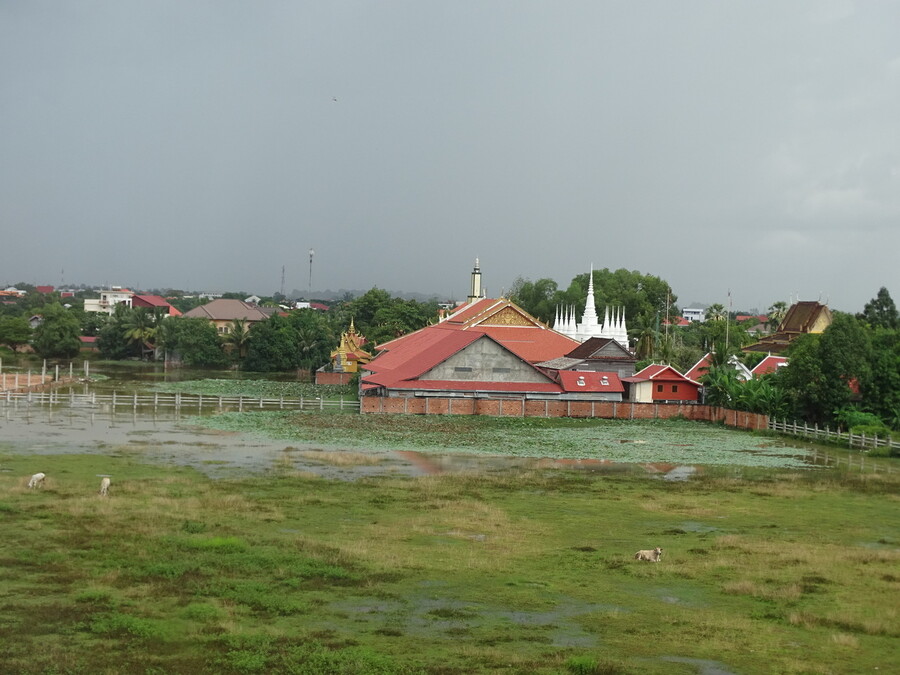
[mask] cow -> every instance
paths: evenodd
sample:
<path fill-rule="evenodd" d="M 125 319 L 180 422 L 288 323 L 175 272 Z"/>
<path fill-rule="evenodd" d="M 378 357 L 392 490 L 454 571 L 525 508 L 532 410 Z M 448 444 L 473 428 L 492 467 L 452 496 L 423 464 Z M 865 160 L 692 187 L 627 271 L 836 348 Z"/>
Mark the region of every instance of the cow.
<path fill-rule="evenodd" d="M 39 472 L 33 475 L 32 475 L 28 483 L 28 488 L 34 488 L 43 487 L 44 481 L 46 476 L 43 472 Z"/>
<path fill-rule="evenodd" d="M 659 562 L 662 554 L 662 547 L 657 547 L 652 550 L 640 550 L 634 555 L 634 559 L 644 561 L 648 561 Z"/>
<path fill-rule="evenodd" d="M 99 493 L 100 496 L 108 496 L 108 492 L 109 488 L 111 482 L 109 477 L 103 477 L 101 481 Z"/>

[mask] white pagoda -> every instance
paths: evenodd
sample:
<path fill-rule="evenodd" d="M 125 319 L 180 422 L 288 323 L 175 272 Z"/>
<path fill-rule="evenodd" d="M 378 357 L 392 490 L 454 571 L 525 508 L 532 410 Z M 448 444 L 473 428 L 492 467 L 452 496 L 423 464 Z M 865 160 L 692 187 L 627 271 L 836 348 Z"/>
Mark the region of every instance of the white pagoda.
<path fill-rule="evenodd" d="M 554 325 L 554 330 L 582 343 L 593 337 L 614 339 L 625 349 L 629 348 L 624 307 L 606 307 L 603 323 L 599 322 L 595 307 L 595 302 L 593 284 L 593 268 L 591 267 L 587 297 L 581 323 L 576 322 L 574 307 L 557 307 Z"/>

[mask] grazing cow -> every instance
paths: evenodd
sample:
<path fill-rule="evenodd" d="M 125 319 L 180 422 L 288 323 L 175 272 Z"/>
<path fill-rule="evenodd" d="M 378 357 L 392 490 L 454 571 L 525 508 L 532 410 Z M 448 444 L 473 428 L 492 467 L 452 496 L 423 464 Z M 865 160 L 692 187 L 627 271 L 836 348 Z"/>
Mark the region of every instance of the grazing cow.
<path fill-rule="evenodd" d="M 659 562 L 662 554 L 662 548 L 658 547 L 652 550 L 640 550 L 635 554 L 634 559 L 638 560 L 647 561 Z"/>
<path fill-rule="evenodd" d="M 44 481 L 46 476 L 43 472 L 39 472 L 33 475 L 32 475 L 28 483 L 28 488 L 34 488 L 43 487 Z"/>
<path fill-rule="evenodd" d="M 103 477 L 101 481 L 100 488 L 99 492 L 100 496 L 108 496 L 108 492 L 110 484 L 110 477 Z"/>

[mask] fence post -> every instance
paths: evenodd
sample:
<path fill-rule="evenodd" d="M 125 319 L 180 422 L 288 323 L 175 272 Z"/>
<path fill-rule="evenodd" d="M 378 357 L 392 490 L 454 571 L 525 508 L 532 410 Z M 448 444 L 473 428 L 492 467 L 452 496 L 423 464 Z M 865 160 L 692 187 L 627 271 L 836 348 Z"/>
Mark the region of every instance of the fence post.
<path fill-rule="evenodd" d="M 113 411 L 115 411 L 116 403 L 116 393 L 114 390 L 112 393 L 112 407 Z"/>

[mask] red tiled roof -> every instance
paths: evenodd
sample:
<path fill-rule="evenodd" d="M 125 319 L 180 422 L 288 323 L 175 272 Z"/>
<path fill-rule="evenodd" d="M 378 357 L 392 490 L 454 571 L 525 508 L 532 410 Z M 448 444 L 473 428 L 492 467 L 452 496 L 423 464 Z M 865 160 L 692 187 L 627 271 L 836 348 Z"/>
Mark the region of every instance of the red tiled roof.
<path fill-rule="evenodd" d="M 35 287 L 36 292 L 44 294 L 52 293 L 54 290 L 54 286 L 50 285 L 42 285 Z"/>
<path fill-rule="evenodd" d="M 685 376 L 669 365 L 659 364 L 651 364 L 631 377 L 623 378 L 623 381 L 632 383 L 651 380 L 656 381 L 686 381 L 699 386 L 699 383 Z"/>
<path fill-rule="evenodd" d="M 83 343 L 88 344 L 92 344 L 96 342 L 98 337 L 94 336 L 80 336 L 79 340 Z"/>
<path fill-rule="evenodd" d="M 787 365 L 788 361 L 786 357 L 774 355 L 769 355 L 767 356 L 750 371 L 756 377 L 775 372 L 780 367 Z"/>
<path fill-rule="evenodd" d="M 134 295 L 132 298 L 132 302 L 133 306 L 142 307 L 158 307 L 167 309 L 170 316 L 181 316 L 182 313 L 163 298 L 157 295 Z"/>
<path fill-rule="evenodd" d="M 578 371 L 563 370 L 558 372 L 560 383 L 565 391 L 577 392 L 578 391 L 601 392 L 620 393 L 624 392 L 624 386 L 616 373 L 610 372 Z"/>
<path fill-rule="evenodd" d="M 688 379 L 697 380 L 708 372 L 709 367 L 711 363 L 711 354 L 707 353 L 689 370 L 684 374 Z"/>

